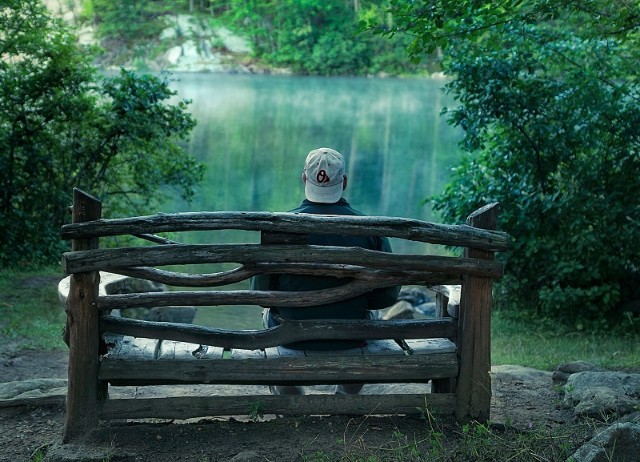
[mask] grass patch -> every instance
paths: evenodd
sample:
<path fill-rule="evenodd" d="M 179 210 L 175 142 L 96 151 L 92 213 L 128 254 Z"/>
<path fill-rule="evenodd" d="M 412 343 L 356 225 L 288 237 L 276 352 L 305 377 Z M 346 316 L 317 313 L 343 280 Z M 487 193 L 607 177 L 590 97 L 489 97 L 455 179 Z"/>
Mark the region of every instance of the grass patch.
<path fill-rule="evenodd" d="M 6 269 L 0 270 L 0 311 L 2 315 L 0 319 L 0 336 L 9 349 L 37 349 L 48 350 L 66 348 L 61 335 L 66 317 L 64 309 L 57 296 L 57 283 L 62 278 L 59 268 L 50 268 L 26 273 Z"/>
<path fill-rule="evenodd" d="M 551 370 L 559 364 L 572 361 L 583 360 L 606 368 L 617 369 L 630 369 L 637 370 L 640 364 L 640 332 L 629 332 L 623 335 L 613 335 L 605 332 L 595 333 L 571 331 L 550 323 L 536 322 L 522 317 L 518 314 L 510 311 L 497 310 L 493 312 L 492 327 L 492 364 L 497 365 L 519 365 L 544 370 Z"/>
<path fill-rule="evenodd" d="M 567 460 L 592 434 L 593 428 L 588 424 L 560 427 L 552 429 L 546 428 L 525 431 L 476 423 L 461 425 L 452 423 L 441 424 L 436 420 L 429 419 L 424 428 L 409 432 L 397 429 L 388 436 L 388 441 L 381 444 L 379 436 L 373 440 L 369 439 L 367 434 L 360 432 L 350 435 L 348 427 L 342 439 L 338 439 L 335 448 L 307 453 L 303 451 L 299 457 L 305 462 L 390 462 L 394 461 L 417 462 L 421 461 L 444 462 L 479 462 L 549 460 Z"/>

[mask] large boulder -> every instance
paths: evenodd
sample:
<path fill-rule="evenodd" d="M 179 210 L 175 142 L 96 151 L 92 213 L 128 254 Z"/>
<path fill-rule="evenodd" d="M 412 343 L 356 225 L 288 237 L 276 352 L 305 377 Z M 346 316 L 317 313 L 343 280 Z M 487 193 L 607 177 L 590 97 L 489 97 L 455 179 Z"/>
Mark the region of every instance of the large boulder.
<path fill-rule="evenodd" d="M 572 455 L 569 461 L 576 462 L 634 462 L 639 460 L 640 448 L 640 423 L 636 422 L 628 422 L 626 423 L 614 424 L 597 435 Z"/>
<path fill-rule="evenodd" d="M 587 371 L 576 373 L 569 376 L 564 387 L 565 394 L 564 403 L 573 407 L 576 416 L 583 417 L 603 418 L 613 415 L 620 416 L 631 413 L 640 408 L 640 374 L 610 371 Z"/>
<path fill-rule="evenodd" d="M 67 379 L 55 379 L 41 378 L 22 381 L 16 381 L 0 383 L 0 408 L 10 406 L 22 405 L 26 404 L 31 405 L 60 404 L 64 404 L 67 387 Z"/>
<path fill-rule="evenodd" d="M 553 376 L 552 376 L 554 383 L 565 383 L 571 375 L 579 372 L 594 371 L 603 371 L 607 370 L 591 363 L 584 361 L 574 361 L 572 362 L 565 363 L 558 365 L 553 372 Z"/>

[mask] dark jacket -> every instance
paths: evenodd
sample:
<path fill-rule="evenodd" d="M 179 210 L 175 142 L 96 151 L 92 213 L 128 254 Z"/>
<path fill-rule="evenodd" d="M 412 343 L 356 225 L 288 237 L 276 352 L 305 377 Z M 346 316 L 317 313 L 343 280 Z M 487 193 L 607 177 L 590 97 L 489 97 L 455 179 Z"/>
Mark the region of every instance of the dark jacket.
<path fill-rule="evenodd" d="M 272 314 L 277 314 L 285 319 L 305 320 L 310 319 L 370 319 L 369 311 L 385 308 L 396 303 L 399 287 L 390 288 L 376 289 L 368 293 L 344 301 L 310 307 L 289 307 L 271 308 L 268 319 L 268 327 L 278 325 Z M 340 278 L 286 274 L 273 276 L 263 275 L 252 278 L 252 290 L 306 291 L 329 288 L 343 285 L 346 281 Z M 387 238 L 325 234 L 311 234 L 309 238 L 309 244 L 314 245 L 357 247 L 373 250 L 391 252 L 391 247 Z M 341 199 L 336 204 L 321 204 L 304 200 L 300 206 L 290 212 L 329 215 L 365 215 L 351 207 L 345 199 Z M 323 341 L 297 342 L 285 346 L 295 349 L 316 349 L 316 350 L 353 348 L 364 344 L 363 340 L 333 340 Z"/>

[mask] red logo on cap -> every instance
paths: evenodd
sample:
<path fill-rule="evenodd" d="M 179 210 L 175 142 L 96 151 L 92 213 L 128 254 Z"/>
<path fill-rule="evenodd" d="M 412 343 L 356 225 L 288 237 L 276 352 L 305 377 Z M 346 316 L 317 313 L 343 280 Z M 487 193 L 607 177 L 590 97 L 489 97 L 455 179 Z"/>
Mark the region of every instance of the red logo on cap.
<path fill-rule="evenodd" d="M 328 183 L 330 182 L 330 178 L 329 177 L 324 169 L 321 169 L 317 174 L 316 179 L 318 183 Z"/>

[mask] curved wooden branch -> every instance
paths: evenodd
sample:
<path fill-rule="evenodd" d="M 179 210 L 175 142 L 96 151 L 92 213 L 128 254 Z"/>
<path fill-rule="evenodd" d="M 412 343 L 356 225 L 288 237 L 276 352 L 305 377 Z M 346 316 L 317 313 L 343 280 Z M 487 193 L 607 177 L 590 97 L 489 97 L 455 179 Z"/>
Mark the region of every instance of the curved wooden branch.
<path fill-rule="evenodd" d="M 502 232 L 475 228 L 467 225 L 453 225 L 437 224 L 414 219 L 380 216 L 327 216 L 281 212 L 191 212 L 187 213 L 161 214 L 128 218 L 96 220 L 92 222 L 68 224 L 62 227 L 61 233 L 62 239 L 73 239 L 128 234 L 150 234 L 162 232 L 233 229 L 255 231 L 271 231 L 283 233 L 301 233 L 358 235 L 396 237 L 410 240 L 450 246 L 461 246 L 493 251 L 505 251 L 508 246 L 509 236 Z"/>
<path fill-rule="evenodd" d="M 367 268 L 353 265 L 313 264 L 296 263 L 280 264 L 260 263 L 249 266 L 244 266 L 223 272 L 204 274 L 195 274 L 169 271 L 148 267 L 114 268 L 110 272 L 127 276 L 145 279 L 172 286 L 191 287 L 215 287 L 240 282 L 259 274 L 295 274 L 312 276 L 316 275 L 340 278 L 352 278 L 383 281 L 390 277 L 402 279 L 405 284 L 461 284 L 461 276 L 449 275 L 408 270 L 385 269 Z"/>
<path fill-rule="evenodd" d="M 344 264 L 375 268 L 437 272 L 448 274 L 465 274 L 486 277 L 501 277 L 504 266 L 498 262 L 479 259 L 426 255 L 402 255 L 350 247 L 302 245 L 285 245 L 235 244 L 201 245 L 167 245 L 148 247 L 135 247 L 103 249 L 64 253 L 62 259 L 64 271 L 68 274 L 92 271 L 111 271 L 112 269 L 133 266 L 153 266 L 176 265 L 194 263 L 226 263 L 230 262 L 251 265 L 265 263 L 286 264 L 290 262 L 317 264 Z"/>
<path fill-rule="evenodd" d="M 204 287 L 221 286 L 240 282 L 245 280 L 260 273 L 260 271 L 243 266 L 232 270 L 214 273 L 202 274 L 196 274 L 170 271 L 148 267 L 136 267 L 112 268 L 110 272 L 126 276 L 145 279 L 168 285 L 188 287 Z"/>
<path fill-rule="evenodd" d="M 193 325 L 144 321 L 107 316 L 99 318 L 101 331 L 147 338 L 157 338 L 225 348 L 261 349 L 304 340 L 387 339 L 454 338 L 457 330 L 457 323 L 451 318 L 431 320 L 404 320 L 382 321 L 352 320 L 325 320 L 285 321 L 278 326 L 262 330 L 233 331 Z"/>
<path fill-rule="evenodd" d="M 139 307 L 191 306 L 235 305 L 257 305 L 271 307 L 297 307 L 316 306 L 356 297 L 381 286 L 379 281 L 361 281 L 356 280 L 333 288 L 300 292 L 239 290 L 235 291 L 190 291 L 152 292 L 110 295 L 102 296 L 98 298 L 97 306 L 99 310 L 106 310 Z M 403 283 L 402 279 L 385 279 L 385 287 L 392 286 Z"/>

